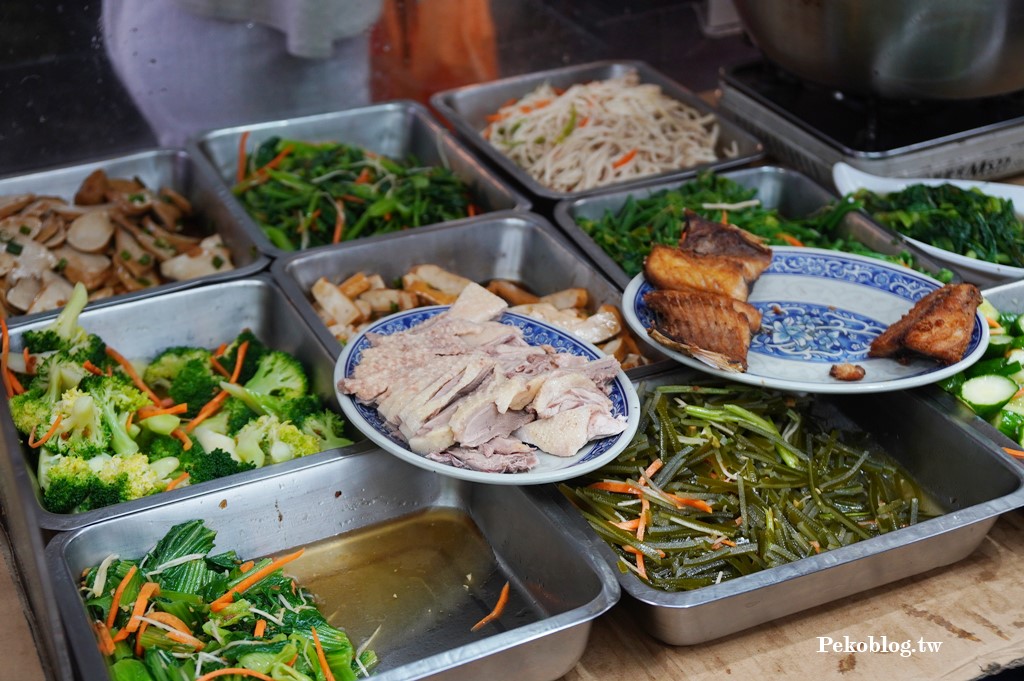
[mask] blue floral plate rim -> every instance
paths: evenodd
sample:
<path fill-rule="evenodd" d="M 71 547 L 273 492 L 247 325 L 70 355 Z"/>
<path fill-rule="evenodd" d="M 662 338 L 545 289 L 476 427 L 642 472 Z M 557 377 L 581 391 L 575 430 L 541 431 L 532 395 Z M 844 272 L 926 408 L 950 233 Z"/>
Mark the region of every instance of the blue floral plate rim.
<path fill-rule="evenodd" d="M 590 442 L 573 457 L 557 457 L 538 450 L 539 464 L 534 470 L 518 473 L 493 473 L 464 469 L 430 460 L 412 451 L 402 442 L 387 431 L 375 407 L 362 404 L 337 389 L 339 380 L 350 376 L 359 362 L 362 351 L 369 347 L 368 334 L 390 334 L 409 329 L 447 310 L 451 306 L 435 305 L 398 312 L 378 320 L 350 339 L 343 348 L 335 365 L 334 378 L 335 393 L 343 412 L 352 425 L 383 450 L 413 465 L 447 476 L 480 483 L 521 485 L 542 484 L 570 479 L 593 471 L 611 461 L 628 446 L 639 425 L 640 405 L 636 389 L 621 368 L 611 383 L 611 396 L 614 414 L 626 416 L 627 426 L 622 433 Z M 559 350 L 595 359 L 604 355 L 598 348 L 551 324 L 517 313 L 505 311 L 497 321 L 523 329 L 527 342 L 537 338 Z"/>

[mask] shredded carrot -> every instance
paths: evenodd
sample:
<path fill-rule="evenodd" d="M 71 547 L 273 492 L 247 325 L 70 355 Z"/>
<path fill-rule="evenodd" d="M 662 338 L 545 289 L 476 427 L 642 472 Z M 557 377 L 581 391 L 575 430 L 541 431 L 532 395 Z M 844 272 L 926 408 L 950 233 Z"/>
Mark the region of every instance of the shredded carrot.
<path fill-rule="evenodd" d="M 265 632 L 267 624 L 265 619 L 258 619 L 255 626 L 254 631 L 254 638 L 262 638 Z"/>
<path fill-rule="evenodd" d="M 640 523 L 640 518 L 636 518 L 631 520 L 619 522 L 610 523 L 614 526 L 625 530 L 636 531 Z"/>
<path fill-rule="evenodd" d="M 239 569 L 243 574 L 248 572 L 255 566 L 255 562 L 251 560 L 242 563 L 239 567 Z"/>
<path fill-rule="evenodd" d="M 645 565 L 644 558 L 644 554 L 634 547 L 630 545 L 624 545 L 623 547 L 624 551 L 634 555 L 636 559 L 636 564 L 638 569 L 638 573 L 643 579 L 647 580 L 648 576 Z"/>
<path fill-rule="evenodd" d="M 201 650 L 205 647 L 205 643 L 190 634 L 188 634 L 176 631 L 166 632 L 166 636 L 170 639 L 191 646 L 196 650 Z"/>
<path fill-rule="evenodd" d="M 230 377 L 230 373 L 223 366 L 216 357 L 211 357 L 211 365 L 214 370 L 226 378 Z"/>
<path fill-rule="evenodd" d="M 619 493 L 630 494 L 640 494 L 641 492 L 635 485 L 628 483 L 605 481 L 593 483 L 587 486 L 590 488 Z"/>
<path fill-rule="evenodd" d="M 94 375 L 102 375 L 105 373 L 90 360 L 86 360 L 82 365 L 85 370 Z"/>
<path fill-rule="evenodd" d="M 1024 459 L 1024 451 L 1007 447 L 1003 447 L 1003 450 L 1008 454 L 1016 458 L 1020 459 Z"/>
<path fill-rule="evenodd" d="M 54 435 L 62 420 L 62 415 L 58 414 L 53 423 L 42 437 L 38 440 L 34 440 L 34 431 L 29 433 L 28 445 L 32 448 L 37 448 L 43 445 Z"/>
<path fill-rule="evenodd" d="M 136 638 L 134 650 L 136 656 L 141 658 L 144 654 L 144 650 L 142 644 L 142 635 L 149 626 L 149 623 L 144 621 L 141 624 L 136 634 Z"/>
<path fill-rule="evenodd" d="M 628 163 L 635 157 L 637 153 L 637 149 L 632 149 L 624 154 L 617 160 L 612 163 L 612 168 L 617 169 L 624 166 Z"/>
<path fill-rule="evenodd" d="M 131 616 L 125 628 L 130 633 L 136 631 L 142 621 L 138 618 L 143 615 L 148 606 L 148 602 L 151 597 L 159 594 L 160 590 L 159 584 L 155 582 L 145 582 L 141 588 L 133 607 Z"/>
<path fill-rule="evenodd" d="M 287 146 L 273 158 L 273 159 L 256 171 L 257 174 L 265 174 L 266 170 L 275 168 L 289 155 L 295 150 L 292 146 Z"/>
<path fill-rule="evenodd" d="M 107 629 L 112 629 L 120 606 L 120 601 L 124 591 L 130 581 L 137 571 L 137 567 L 133 564 L 115 590 L 106 623 Z"/>
<path fill-rule="evenodd" d="M 130 412 L 127 416 L 125 420 L 125 430 L 128 431 L 132 428 L 134 413 Z"/>
<path fill-rule="evenodd" d="M 148 618 L 165 624 L 183 633 L 191 635 L 191 631 L 187 624 L 179 618 L 170 613 L 159 611 L 154 611 L 147 615 Z M 141 625 L 139 630 L 141 633 Z M 146 625 L 146 622 L 141 623 Z"/>
<path fill-rule="evenodd" d="M 350 194 L 345 194 L 340 197 L 343 201 L 349 203 L 353 203 L 362 204 L 366 201 L 360 197 Z"/>
<path fill-rule="evenodd" d="M 194 428 L 207 418 L 215 414 L 222 404 L 226 399 L 228 395 L 227 391 L 221 390 L 218 394 L 202 407 L 195 418 L 191 420 L 184 430 L 187 433 L 191 433 Z M 234 383 L 237 382 L 248 347 L 248 341 L 244 341 L 239 346 L 236 355 L 236 362 L 228 382 Z"/>
<path fill-rule="evenodd" d="M 580 121 L 578 125 L 578 127 L 582 128 L 587 126 L 589 122 L 589 117 L 584 116 Z"/>
<path fill-rule="evenodd" d="M 0 371 L 3 375 L 3 381 L 7 397 L 11 398 L 14 394 L 8 369 L 8 363 L 10 347 L 10 340 L 8 328 L 5 320 L 0 318 L 0 332 L 2 332 L 2 344 L 0 344 Z"/>
<path fill-rule="evenodd" d="M 713 513 L 713 508 L 703 500 L 681 497 L 677 495 L 669 493 L 665 493 L 666 497 L 675 502 L 677 507 L 688 506 L 709 513 Z"/>
<path fill-rule="evenodd" d="M 311 627 L 312 638 L 313 638 L 317 653 L 317 656 L 321 670 L 324 674 L 326 681 L 336 681 L 327 662 L 325 654 L 315 627 Z"/>
<path fill-rule="evenodd" d="M 467 207 L 467 215 L 470 217 L 476 216 L 478 213 L 478 209 L 474 203 L 469 203 Z"/>
<path fill-rule="evenodd" d="M 783 232 L 778 232 L 775 236 L 780 239 L 792 246 L 799 247 L 804 247 L 804 244 L 800 240 L 793 236 L 787 233 Z"/>
<path fill-rule="evenodd" d="M 641 507 L 638 526 L 636 530 L 636 534 L 638 541 L 643 541 L 645 536 L 646 528 L 650 514 L 650 500 L 645 496 L 641 498 Z"/>
<path fill-rule="evenodd" d="M 23 356 L 26 369 L 26 373 L 31 374 L 35 374 L 34 367 L 34 357 L 30 353 L 27 346 L 23 350 Z"/>
<path fill-rule="evenodd" d="M 262 673 L 245 668 L 237 667 L 228 667 L 209 672 L 195 679 L 195 681 L 207 681 L 221 676 L 232 675 L 246 676 L 258 679 L 262 681 L 274 681 L 273 678 Z"/>
<path fill-rule="evenodd" d="M 186 413 L 188 409 L 187 403 L 180 403 L 167 407 L 160 407 L 145 405 L 136 411 L 140 419 L 144 419 L 160 415 L 176 415 Z"/>
<path fill-rule="evenodd" d="M 341 241 L 345 224 L 344 203 L 339 199 L 335 199 L 336 216 L 334 230 L 332 237 L 332 243 L 338 243 Z"/>
<path fill-rule="evenodd" d="M 180 428 L 176 428 L 171 432 L 171 436 L 182 442 L 183 447 L 183 451 L 189 451 L 192 447 L 192 441 L 186 433 Z"/>
<path fill-rule="evenodd" d="M 366 184 L 372 181 L 372 177 L 369 168 L 364 166 L 359 174 L 354 181 L 354 184 Z"/>
<path fill-rule="evenodd" d="M 108 656 L 113 654 L 115 650 L 115 643 L 111 636 L 111 632 L 104 622 L 97 620 L 92 624 L 97 637 L 99 649 L 101 653 Z"/>
<path fill-rule="evenodd" d="M 106 354 L 116 361 L 124 370 L 138 388 L 149 396 L 150 400 L 157 406 L 161 406 L 161 400 L 143 381 L 129 361 L 108 345 L 106 348 Z"/>
<path fill-rule="evenodd" d="M 644 472 L 646 477 L 651 477 L 664 466 L 664 461 L 660 458 L 654 460 L 648 468 Z"/>
<path fill-rule="evenodd" d="M 213 358 L 218 358 L 222 356 L 226 352 L 228 345 L 227 343 L 221 343 L 213 353 Z"/>
<path fill-rule="evenodd" d="M 190 474 L 187 472 L 183 472 L 169 483 L 165 489 L 165 491 L 170 491 L 174 489 L 186 481 L 190 478 Z"/>
<path fill-rule="evenodd" d="M 1000 326 L 999 322 L 987 316 L 985 316 L 986 321 L 989 327 L 992 328 L 996 328 L 1000 327 Z"/>
<path fill-rule="evenodd" d="M 508 117 L 509 113 L 502 113 L 498 113 L 492 114 L 485 116 L 485 122 L 492 123 L 499 122 L 503 120 Z"/>
<path fill-rule="evenodd" d="M 17 395 L 26 391 L 18 379 L 14 371 L 8 368 L 7 371 L 8 377 L 14 394 Z"/>
<path fill-rule="evenodd" d="M 218 612 L 228 606 L 233 600 L 234 594 L 243 592 L 282 566 L 300 557 L 305 549 L 300 550 L 277 559 L 260 569 L 255 571 L 210 604 L 211 611 Z"/>
<path fill-rule="evenodd" d="M 288 666 L 294 666 L 295 662 L 296 662 L 298 657 L 298 653 L 297 652 L 292 656 L 294 657 L 285 664 Z"/>
<path fill-rule="evenodd" d="M 247 143 L 250 133 L 249 131 L 245 131 L 240 136 L 238 148 L 238 154 L 236 176 L 236 182 L 242 182 L 246 176 L 247 156 Z"/>
<path fill-rule="evenodd" d="M 500 617 L 509 600 L 510 584 L 507 580 L 501 591 L 497 602 L 493 610 L 474 625 L 470 630 L 475 632 Z"/>

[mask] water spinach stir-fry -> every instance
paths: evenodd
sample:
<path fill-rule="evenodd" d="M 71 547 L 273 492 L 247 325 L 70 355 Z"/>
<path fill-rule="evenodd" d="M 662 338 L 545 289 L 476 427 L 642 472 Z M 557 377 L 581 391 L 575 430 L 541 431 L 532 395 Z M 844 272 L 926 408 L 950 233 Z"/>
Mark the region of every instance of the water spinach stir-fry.
<path fill-rule="evenodd" d="M 310 390 L 310 379 L 300 361 L 289 353 L 266 346 L 248 329 L 218 349 L 187 346 L 168 347 L 145 363 L 134 364 L 78 323 L 78 317 L 87 302 L 87 292 L 80 283 L 58 317 L 45 328 L 23 332 L 24 352 L 10 353 L 6 326 L 3 337 L 2 373 L 14 424 L 37 455 L 37 476 L 44 508 L 55 513 L 75 513 L 99 508 L 350 444 L 344 433 L 344 421 Z"/>
<path fill-rule="evenodd" d="M 280 249 L 292 251 L 467 217 L 476 213 L 467 186 L 451 170 L 438 166 L 422 166 L 412 157 L 402 161 L 388 158 L 358 147 L 336 142 L 315 143 L 272 137 L 261 143 L 250 155 L 246 149 L 247 135 L 243 134 L 240 143 L 236 182 L 233 191 L 273 244 Z"/>
<path fill-rule="evenodd" d="M 599 219 L 577 218 L 578 225 L 631 277 L 642 271 L 644 259 L 654 243 L 675 245 L 679 240 L 686 210 L 693 210 L 707 219 L 718 220 L 723 219 L 760 237 L 769 245 L 817 247 L 860 254 L 914 267 L 913 257 L 908 252 L 893 256 L 880 254 L 857 241 L 840 235 L 838 229 L 843 217 L 860 205 L 852 201 L 838 201 L 806 217 L 796 218 L 781 215 L 776 209 L 766 208 L 757 197 L 757 190 L 745 187 L 730 179 L 713 173 L 703 173 L 694 180 L 672 189 L 661 190 L 643 198 L 629 197 L 619 210 L 606 212 Z M 939 279 L 948 280 L 952 274 L 943 272 Z"/>
<path fill-rule="evenodd" d="M 316 605 L 315 596 L 284 574 L 288 564 L 301 556 L 302 550 L 274 558 L 242 559 L 233 550 L 211 555 L 216 534 L 198 519 L 174 526 L 145 556 L 134 560 L 111 555 L 83 573 L 80 588 L 101 652 L 109 664 L 113 681 L 191 681 L 218 678 L 227 681 L 254 679 L 277 681 L 350 681 L 367 676 L 378 661 L 373 650 L 356 650 L 344 631 L 329 624 Z"/>
<path fill-rule="evenodd" d="M 594 528 L 619 553 L 620 564 L 654 587 L 670 591 L 691 590 L 786 563 L 911 525 L 929 516 L 919 488 L 893 461 L 855 434 L 826 429 L 812 415 L 812 398 L 740 386 L 719 387 L 686 385 L 657 387 L 646 395 L 638 435 L 616 461 L 589 475 L 582 484 L 563 488 Z"/>
<path fill-rule="evenodd" d="M 948 251 L 969 257 L 1000 264 L 1024 267 L 1024 224 L 1015 212 L 1012 201 L 987 195 L 976 189 L 965 190 L 949 184 L 935 186 L 913 185 L 901 191 L 882 195 L 865 190 L 856 191 L 853 196 L 875 220 L 907 236 Z"/>

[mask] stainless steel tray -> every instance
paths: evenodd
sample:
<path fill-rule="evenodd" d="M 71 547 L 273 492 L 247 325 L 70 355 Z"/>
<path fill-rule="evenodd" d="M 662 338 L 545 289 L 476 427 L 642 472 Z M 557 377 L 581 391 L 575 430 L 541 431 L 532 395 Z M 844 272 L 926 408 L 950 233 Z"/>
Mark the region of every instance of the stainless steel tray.
<path fill-rule="evenodd" d="M 138 177 L 149 187 L 169 186 L 190 199 L 199 221 L 219 233 L 230 252 L 235 269 L 184 281 L 170 282 L 135 292 L 126 293 L 97 301 L 91 305 L 100 306 L 180 290 L 203 284 L 245 277 L 260 271 L 269 264 L 269 259 L 258 251 L 247 230 L 240 225 L 225 204 L 218 185 L 198 173 L 194 156 L 182 150 L 158 149 L 0 179 L 0 195 L 28 193 L 58 196 L 70 201 L 85 178 L 95 169 L 102 169 L 111 177 Z M 15 324 L 34 319 L 47 313 L 12 317 L 8 323 Z"/>
<path fill-rule="evenodd" d="M 755 189 L 764 207 L 777 210 L 785 216 L 797 218 L 807 216 L 827 205 L 839 201 L 838 197 L 807 176 L 793 170 L 775 166 L 760 166 L 721 173 L 726 177 L 745 187 Z M 607 212 L 616 213 L 631 196 L 636 199 L 645 198 L 660 191 L 674 189 L 684 182 L 672 180 L 633 189 L 557 203 L 554 210 L 554 221 L 594 263 L 620 287 L 625 288 L 631 278 L 575 221 L 579 218 L 599 218 Z M 841 226 L 844 234 L 883 254 L 894 255 L 904 252 L 912 254 L 920 267 L 934 276 L 944 268 L 918 247 L 870 219 L 860 211 L 852 211 L 845 216 Z"/>
<path fill-rule="evenodd" d="M 128 359 L 152 357 L 163 348 L 178 345 L 197 345 L 211 348 L 230 341 L 243 329 L 249 328 L 269 346 L 290 352 L 302 361 L 310 375 L 312 389 L 334 409 L 339 410 L 333 384 L 334 356 L 320 343 L 299 314 L 268 275 L 262 274 L 250 279 L 230 281 L 84 311 L 79 319 L 82 327 L 97 334 Z M 35 499 L 35 515 L 40 527 L 49 530 L 64 531 L 230 486 L 314 465 L 321 460 L 369 446 L 361 443 L 191 486 L 184 487 L 116 505 L 75 514 L 57 514 L 44 510 L 40 504 L 35 476 L 36 462 L 35 452 L 21 444 L 5 399 L 0 407 L 0 436 L 16 477 L 13 482 L 26 498 Z M 46 318 L 12 328 L 10 334 L 12 351 L 21 351 L 24 331 L 44 327 L 50 320 Z M 350 430 L 352 440 L 363 440 L 355 429 Z"/>
<path fill-rule="evenodd" d="M 655 638 L 672 645 L 691 645 L 726 636 L 834 600 L 956 562 L 968 555 L 979 545 L 999 515 L 1024 506 L 1024 468 L 1017 466 L 985 436 L 980 419 L 950 415 L 945 409 L 943 395 L 936 387 L 875 395 L 871 398 L 822 395 L 819 401 L 830 412 L 870 434 L 949 513 L 906 528 L 781 566 L 688 592 L 670 593 L 652 588 L 634 576 L 617 569 L 617 557 L 608 545 L 591 531 L 584 550 L 602 556 L 613 569 L 645 629 Z M 634 381 L 652 385 L 691 382 L 700 376 L 689 370 L 633 377 Z M 569 516 L 580 517 L 568 500 L 552 488 L 537 488 L 533 493 L 560 506 Z"/>
<path fill-rule="evenodd" d="M 503 212 L 388 236 L 375 241 L 320 249 L 316 252 L 295 254 L 275 261 L 271 271 L 276 281 L 310 326 L 335 356 L 340 352 L 340 344 L 316 315 L 308 294 L 313 285 L 321 276 L 336 283 L 357 272 L 378 273 L 387 281 L 396 280 L 417 264 L 433 264 L 478 282 L 504 278 L 520 283 L 539 295 L 571 287 L 588 289 L 592 310 L 605 303 L 621 307 L 621 293 L 607 278 L 593 268 L 545 219 L 532 213 Z M 653 360 L 665 360 L 664 355 L 638 342 L 645 355 Z"/>
<path fill-rule="evenodd" d="M 619 587 L 609 567 L 591 555 L 578 555 L 559 523 L 564 519 L 532 502 L 521 489 L 509 486 L 476 485 L 423 471 L 375 449 L 342 459 L 324 460 L 302 470 L 256 480 L 131 514 L 56 537 L 45 551 L 76 663 L 84 679 L 103 679 L 106 671 L 75 585 L 84 567 L 95 565 L 110 553 L 141 557 L 174 524 L 199 517 L 218 532 L 215 552 L 232 549 L 245 558 L 279 554 L 287 549 L 435 509 L 450 509 L 465 514 L 481 533 L 494 558 L 489 574 L 472 574 L 473 610 L 453 612 L 444 617 L 423 612 L 408 614 L 408 622 L 385 621 L 374 648 L 382 662 L 371 678 L 386 681 L 413 679 L 557 680 L 575 665 L 587 644 L 592 620 L 610 608 L 619 596 Z M 472 634 L 469 627 L 490 610 L 504 581 L 510 581 L 512 597 L 497 627 Z M 347 617 L 375 617 L 373 603 L 365 603 L 361 612 Z M 465 596 L 461 574 L 458 583 L 439 587 Z M 355 636 L 358 624 L 342 624 Z M 301 574 L 301 559 L 290 566 Z M 410 547 L 409 554 L 432 547 Z"/>
<path fill-rule="evenodd" d="M 476 150 L 535 196 L 550 201 L 577 198 L 666 179 L 687 177 L 709 168 L 723 169 L 744 165 L 763 157 L 763 148 L 755 138 L 731 121 L 718 115 L 720 135 L 717 143 L 718 161 L 577 192 L 559 192 L 542 185 L 486 140 L 480 132 L 486 127 L 486 116 L 493 114 L 511 98 L 519 99 L 545 82 L 563 89 L 574 84 L 619 77 L 633 71 L 637 73 L 641 82 L 657 84 L 665 94 L 703 113 L 717 113 L 713 106 L 643 62 L 628 61 L 603 61 L 536 72 L 441 92 L 432 96 L 431 103 Z M 737 153 L 733 158 L 725 158 L 725 151 L 734 145 Z"/>
<path fill-rule="evenodd" d="M 288 137 L 311 141 L 334 141 L 360 146 L 389 157 L 403 158 L 413 154 L 422 164 L 448 167 L 469 186 L 479 208 L 486 212 L 501 210 L 528 210 L 531 205 L 528 199 L 513 189 L 473 156 L 469 151 L 437 122 L 422 105 L 409 101 L 395 101 L 337 112 L 209 131 L 189 141 L 187 148 L 200 160 L 203 171 L 220 188 L 220 193 L 233 214 L 262 252 L 276 258 L 290 253 L 273 245 L 229 189 L 235 178 L 239 136 L 247 130 L 250 134 L 250 147 L 274 136 Z M 368 241 L 378 237 L 362 237 Z"/>

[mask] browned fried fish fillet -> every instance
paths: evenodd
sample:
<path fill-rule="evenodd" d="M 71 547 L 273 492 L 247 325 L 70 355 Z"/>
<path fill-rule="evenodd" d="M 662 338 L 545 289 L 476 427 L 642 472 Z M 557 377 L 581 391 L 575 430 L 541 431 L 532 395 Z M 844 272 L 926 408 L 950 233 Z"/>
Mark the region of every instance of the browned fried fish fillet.
<path fill-rule="evenodd" d="M 901 319 L 892 324 L 872 342 L 869 357 L 888 357 L 914 353 L 936 359 L 946 364 L 953 364 L 962 359 L 967 349 L 973 329 L 976 311 L 982 300 L 980 292 L 973 284 L 948 284 L 929 294 L 916 303 Z"/>
<path fill-rule="evenodd" d="M 733 225 L 709 220 L 688 209 L 685 214 L 685 227 L 678 245 L 680 249 L 702 255 L 713 255 L 726 258 L 741 265 L 744 277 L 748 284 L 752 284 L 771 264 L 772 250 L 762 243 L 758 237 Z"/>
<path fill-rule="evenodd" d="M 743 301 L 747 299 L 749 292 L 749 286 L 743 271 L 743 266 L 730 258 L 716 255 L 705 255 L 665 245 L 654 244 L 644 263 L 644 276 L 655 288 L 673 290 L 692 288 L 718 293 Z"/>
<path fill-rule="evenodd" d="M 658 290 L 644 295 L 645 304 L 657 314 L 655 326 L 647 331 L 653 339 L 671 348 L 679 350 L 721 370 L 738 372 L 747 369 L 746 359 L 752 334 L 760 328 L 761 314 L 751 305 L 722 294 L 685 287 L 677 290 Z"/>

